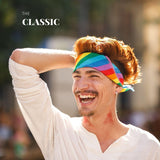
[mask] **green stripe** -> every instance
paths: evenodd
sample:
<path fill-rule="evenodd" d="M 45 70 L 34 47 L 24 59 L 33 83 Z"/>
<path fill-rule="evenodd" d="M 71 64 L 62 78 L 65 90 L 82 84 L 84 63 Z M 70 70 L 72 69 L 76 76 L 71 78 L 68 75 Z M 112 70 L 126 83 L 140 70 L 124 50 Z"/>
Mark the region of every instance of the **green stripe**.
<path fill-rule="evenodd" d="M 120 83 L 116 83 L 120 86 L 122 87 L 124 86 Z"/>

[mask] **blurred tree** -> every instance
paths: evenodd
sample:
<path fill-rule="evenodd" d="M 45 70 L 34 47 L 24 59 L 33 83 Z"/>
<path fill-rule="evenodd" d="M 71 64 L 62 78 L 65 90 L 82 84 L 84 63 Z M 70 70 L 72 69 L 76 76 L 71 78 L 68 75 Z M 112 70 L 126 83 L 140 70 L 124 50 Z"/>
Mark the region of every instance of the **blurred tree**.
<path fill-rule="evenodd" d="M 8 58 L 11 53 L 12 49 L 19 47 L 36 46 L 46 37 L 51 36 L 54 34 L 72 35 L 77 36 L 78 30 L 82 30 L 83 24 L 79 28 L 80 23 L 84 24 L 84 27 L 90 23 L 90 28 L 86 30 L 85 35 L 91 33 L 91 28 L 97 28 L 97 30 L 99 25 L 103 26 L 105 19 L 107 5 L 114 0 L 101 0 L 101 2 L 94 0 L 81 1 L 79 0 L 41 0 L 37 1 L 19 0 L 0 0 L 0 31 L 1 35 L 0 44 L 0 73 L 1 71 L 0 80 L 0 86 L 8 82 L 9 77 L 7 70 L 7 64 Z M 21 21 L 25 18 L 37 19 L 44 18 L 60 18 L 60 26 L 24 26 Z M 85 19 L 88 21 L 87 24 L 83 23 Z M 87 14 L 83 14 L 84 11 Z"/>
<path fill-rule="evenodd" d="M 0 87 L 10 81 L 9 77 L 7 64 L 9 55 L 11 54 L 12 50 L 18 47 L 24 47 L 31 46 L 29 47 L 37 46 L 44 38 L 52 35 L 58 33 L 69 34 L 75 28 L 76 14 L 76 8 L 75 1 L 71 0 L 70 1 L 64 0 L 41 0 L 37 1 L 19 0 L 9 1 L 11 0 L 1 0 L 0 3 L 0 36 L 1 34 L 0 45 Z M 60 18 L 60 26 L 24 26 L 21 21 L 25 18 L 35 19 L 46 18 Z"/>
<path fill-rule="evenodd" d="M 5 97 L 9 93 L 7 85 L 11 83 L 11 79 L 8 70 L 8 59 L 11 53 L 15 48 L 21 47 L 37 47 L 40 42 L 47 37 L 52 36 L 55 34 L 69 34 L 74 31 L 76 27 L 75 23 L 77 15 L 76 1 L 72 0 L 69 1 L 65 0 L 41 0 L 37 1 L 19 0 L 0 0 L 0 37 L 1 35 L 0 42 L 0 98 L 0 107 L 5 106 L 3 107 L 9 106 L 7 103 L 7 98 L 9 102 L 10 96 Z M 21 21 L 26 18 L 30 19 L 51 18 L 53 19 L 58 18 L 60 19 L 60 26 L 24 26 Z"/>
<path fill-rule="evenodd" d="M 31 0 L 33 1 L 23 0 L 0 0 L 0 33 L 1 37 L 0 42 L 0 86 L 1 91 L 0 96 L 0 101 L 2 98 L 2 91 L 5 91 L 5 87 L 10 82 L 10 78 L 8 70 L 8 59 L 11 53 L 15 48 L 21 47 L 37 47 L 44 38 L 58 34 L 58 35 L 79 36 L 90 34 L 96 35 L 96 31 L 98 34 L 102 34 L 104 30 L 104 26 L 106 19 L 105 19 L 107 7 L 113 0 L 102 0 L 99 2 L 95 0 L 88 0 L 84 1 L 78 0 L 41 0 L 37 1 Z M 54 18 L 52 19 L 59 18 L 60 20 L 60 26 L 24 26 L 21 21 L 26 18 L 31 19 L 50 18 Z"/>

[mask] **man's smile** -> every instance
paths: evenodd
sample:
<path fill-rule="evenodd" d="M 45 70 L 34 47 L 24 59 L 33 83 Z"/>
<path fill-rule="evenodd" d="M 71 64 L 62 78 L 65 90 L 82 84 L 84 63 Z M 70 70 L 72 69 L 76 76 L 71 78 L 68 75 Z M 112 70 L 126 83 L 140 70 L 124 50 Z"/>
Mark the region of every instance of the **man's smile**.
<path fill-rule="evenodd" d="M 98 96 L 98 92 L 97 91 L 87 90 L 85 91 L 81 91 L 83 92 L 79 91 L 75 92 L 76 97 L 78 97 L 79 102 L 82 104 L 88 104 L 92 103 L 97 96 Z"/>
<path fill-rule="evenodd" d="M 89 95 L 81 95 L 77 96 L 79 97 L 81 103 L 86 103 L 84 104 L 92 102 L 95 98 L 97 96 Z"/>

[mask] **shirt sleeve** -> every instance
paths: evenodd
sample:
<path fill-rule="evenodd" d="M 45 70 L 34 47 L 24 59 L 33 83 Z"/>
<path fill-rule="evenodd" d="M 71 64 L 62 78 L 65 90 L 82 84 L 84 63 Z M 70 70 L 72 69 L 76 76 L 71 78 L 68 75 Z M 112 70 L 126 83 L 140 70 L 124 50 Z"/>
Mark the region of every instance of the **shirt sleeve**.
<path fill-rule="evenodd" d="M 156 152 L 155 150 L 154 160 L 159 160 L 160 158 L 160 144 L 159 142 Z"/>
<path fill-rule="evenodd" d="M 58 112 L 56 108 L 52 105 L 51 97 L 46 83 L 39 77 L 39 75 L 35 69 L 31 67 L 23 65 L 17 63 L 11 59 L 9 59 L 9 70 L 11 75 L 13 79 L 12 81 L 17 100 L 25 120 L 30 129 L 42 152 L 45 158 L 46 156 L 47 158 L 48 153 L 53 153 L 53 134 L 54 120 L 56 112 Z"/>

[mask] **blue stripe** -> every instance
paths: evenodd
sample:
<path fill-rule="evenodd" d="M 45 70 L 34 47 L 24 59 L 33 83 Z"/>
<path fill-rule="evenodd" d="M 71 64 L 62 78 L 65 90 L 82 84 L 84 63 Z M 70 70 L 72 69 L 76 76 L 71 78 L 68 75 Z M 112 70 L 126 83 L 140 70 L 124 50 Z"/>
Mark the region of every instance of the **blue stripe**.
<path fill-rule="evenodd" d="M 79 65 L 78 63 L 76 68 L 78 69 L 79 68 L 91 66 L 89 67 L 97 67 L 97 64 L 99 66 L 100 65 L 107 64 L 107 62 L 104 56 L 100 55 L 101 56 L 94 57 L 89 59 L 85 61 Z M 103 63 L 100 63 L 101 62 Z"/>
<path fill-rule="evenodd" d="M 121 73 L 117 66 L 116 65 L 112 63 L 113 66 L 116 73 Z"/>

